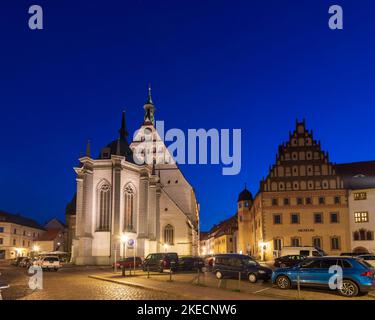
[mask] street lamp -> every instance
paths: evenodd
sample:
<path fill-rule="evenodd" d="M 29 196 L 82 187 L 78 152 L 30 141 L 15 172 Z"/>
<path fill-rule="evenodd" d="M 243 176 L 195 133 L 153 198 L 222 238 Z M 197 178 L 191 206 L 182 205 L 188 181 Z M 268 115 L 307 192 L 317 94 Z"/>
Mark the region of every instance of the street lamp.
<path fill-rule="evenodd" d="M 38 252 L 40 249 L 40 247 L 36 245 L 33 246 L 33 251 Z"/>
<path fill-rule="evenodd" d="M 125 260 L 126 257 L 126 243 L 127 245 L 128 237 L 124 234 L 122 234 L 121 237 L 121 241 L 123 244 L 123 256 Z"/>
<path fill-rule="evenodd" d="M 163 248 L 164 246 L 164 251 L 167 252 L 168 246 L 168 244 L 164 244 Z"/>

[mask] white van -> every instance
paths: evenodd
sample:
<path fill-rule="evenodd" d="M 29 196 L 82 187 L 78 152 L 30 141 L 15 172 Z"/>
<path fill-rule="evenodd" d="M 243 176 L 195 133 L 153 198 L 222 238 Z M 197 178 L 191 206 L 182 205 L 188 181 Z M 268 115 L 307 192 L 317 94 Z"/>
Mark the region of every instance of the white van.
<path fill-rule="evenodd" d="M 318 248 L 311 246 L 296 247 L 290 246 L 283 246 L 281 250 L 280 255 L 281 257 L 289 255 L 300 255 L 308 257 L 321 256 L 325 256 L 326 254 L 324 251 Z"/>
<path fill-rule="evenodd" d="M 58 257 L 54 256 L 46 256 L 42 257 L 38 260 L 34 262 L 34 266 L 35 265 L 42 267 L 42 269 L 53 270 L 57 271 L 61 266 L 61 264 Z"/>

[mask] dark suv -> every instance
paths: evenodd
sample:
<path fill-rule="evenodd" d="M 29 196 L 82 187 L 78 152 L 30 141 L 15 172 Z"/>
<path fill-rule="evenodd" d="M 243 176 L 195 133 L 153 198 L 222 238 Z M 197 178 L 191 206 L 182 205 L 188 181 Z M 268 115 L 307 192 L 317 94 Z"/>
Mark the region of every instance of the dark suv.
<path fill-rule="evenodd" d="M 280 257 L 275 259 L 274 266 L 277 267 L 285 268 L 286 267 L 292 267 L 298 264 L 305 259 L 306 259 L 306 256 L 300 255 L 288 255 L 286 256 Z"/>
<path fill-rule="evenodd" d="M 176 253 L 150 253 L 145 259 L 142 265 L 142 266 L 143 271 L 156 271 L 163 272 L 164 269 L 171 269 L 172 271 L 176 271 L 178 264 L 178 254 Z"/>
<path fill-rule="evenodd" d="M 185 271 L 196 271 L 198 270 L 203 271 L 203 268 L 205 265 L 203 258 L 199 257 L 189 256 L 184 256 L 179 258 L 178 266 L 178 270 Z"/>
<path fill-rule="evenodd" d="M 213 264 L 213 272 L 219 280 L 225 277 L 232 277 L 238 278 L 240 273 L 242 279 L 247 278 L 252 284 L 260 280 L 266 281 L 270 279 L 273 271 L 269 268 L 262 266 L 252 258 L 248 256 L 239 254 L 220 254 L 215 256 Z"/>

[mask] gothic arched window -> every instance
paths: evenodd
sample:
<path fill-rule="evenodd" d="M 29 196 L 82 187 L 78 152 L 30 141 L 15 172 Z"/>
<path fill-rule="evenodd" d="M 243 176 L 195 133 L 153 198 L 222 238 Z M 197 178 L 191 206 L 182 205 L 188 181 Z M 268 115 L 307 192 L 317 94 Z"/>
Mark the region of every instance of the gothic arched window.
<path fill-rule="evenodd" d="M 109 185 L 110 184 L 104 183 L 98 190 L 97 206 L 98 210 L 96 211 L 98 212 L 97 217 L 97 225 L 96 227 L 97 231 L 110 231 L 111 213 L 111 189 Z"/>
<path fill-rule="evenodd" d="M 169 245 L 173 245 L 174 243 L 174 229 L 172 225 L 168 224 L 164 229 L 164 243 Z"/>
<path fill-rule="evenodd" d="M 124 196 L 124 231 L 129 232 L 133 231 L 135 230 L 134 221 L 134 208 L 135 196 L 133 188 L 131 186 L 127 186 L 125 189 Z"/>

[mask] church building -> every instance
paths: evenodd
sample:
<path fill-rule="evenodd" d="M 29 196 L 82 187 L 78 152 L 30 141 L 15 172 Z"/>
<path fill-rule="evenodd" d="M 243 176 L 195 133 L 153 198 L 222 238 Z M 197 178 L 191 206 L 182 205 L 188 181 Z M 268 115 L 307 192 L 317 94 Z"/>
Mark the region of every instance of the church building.
<path fill-rule="evenodd" d="M 128 133 L 126 128 L 125 113 L 123 113 L 118 137 L 100 150 L 99 157 L 91 157 L 89 144 L 85 156 L 79 159 L 80 165 L 74 169 L 77 175 L 77 188 L 75 200 L 75 210 L 71 210 L 70 215 L 75 215 L 75 219 L 68 219 L 76 225 L 69 228 L 75 232 L 72 238 L 72 261 L 79 265 L 93 264 L 106 265 L 121 257 L 146 256 L 150 253 L 163 252 L 175 252 L 181 255 L 198 255 L 199 213 L 199 205 L 193 188 L 181 172 L 155 128 L 155 110 L 150 88 L 148 98 L 144 107 L 144 120 L 133 141 L 128 143 Z M 138 164 L 137 157 L 144 155 L 152 158 L 151 162 Z"/>

